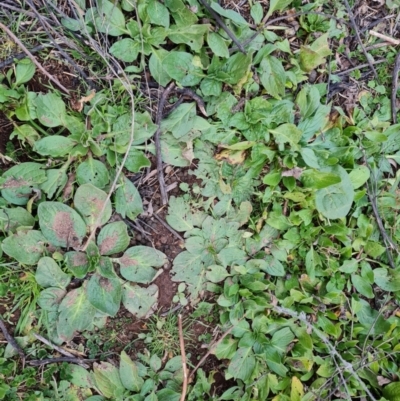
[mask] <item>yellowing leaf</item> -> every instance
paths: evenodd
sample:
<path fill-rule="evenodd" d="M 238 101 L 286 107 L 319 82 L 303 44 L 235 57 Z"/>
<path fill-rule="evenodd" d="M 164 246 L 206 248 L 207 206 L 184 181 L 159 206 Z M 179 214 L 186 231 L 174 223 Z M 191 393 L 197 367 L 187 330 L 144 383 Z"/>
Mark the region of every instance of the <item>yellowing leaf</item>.
<path fill-rule="evenodd" d="M 291 398 L 290 396 L 291 401 L 300 401 L 302 396 L 304 395 L 304 391 L 303 386 L 300 380 L 295 376 L 292 377 L 291 394 Z"/>

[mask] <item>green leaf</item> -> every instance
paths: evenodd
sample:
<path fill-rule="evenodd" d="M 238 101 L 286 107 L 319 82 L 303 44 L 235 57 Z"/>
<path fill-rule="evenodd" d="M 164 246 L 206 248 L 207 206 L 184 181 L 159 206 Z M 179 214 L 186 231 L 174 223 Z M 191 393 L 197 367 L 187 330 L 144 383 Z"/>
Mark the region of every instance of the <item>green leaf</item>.
<path fill-rule="evenodd" d="M 352 183 L 353 187 L 353 189 L 357 189 L 364 185 L 368 180 L 370 177 L 370 171 L 368 167 L 366 166 L 361 165 L 356 167 L 349 173 L 349 177 Z"/>
<path fill-rule="evenodd" d="M 225 278 L 230 276 L 230 275 L 224 267 L 217 265 L 212 265 L 208 267 L 208 271 L 206 273 L 206 278 L 210 281 L 214 283 L 222 282 Z"/>
<path fill-rule="evenodd" d="M 183 86 L 193 86 L 198 84 L 204 76 L 201 68 L 196 64 L 193 56 L 189 53 L 177 51 L 172 51 L 166 56 L 163 61 L 163 66 L 164 70 L 170 77 L 178 82 Z"/>
<path fill-rule="evenodd" d="M 162 48 L 158 49 L 153 49 L 151 56 L 149 60 L 149 69 L 152 76 L 160 85 L 165 87 L 171 80 L 171 78 L 164 68 L 164 61 L 165 57 L 170 53 Z"/>
<path fill-rule="evenodd" d="M 367 298 L 371 299 L 375 296 L 371 285 L 368 281 L 368 280 L 358 275 L 351 275 L 351 280 L 354 286 L 359 293 Z"/>
<path fill-rule="evenodd" d="M 44 311 L 54 312 L 58 311 L 59 306 L 62 300 L 67 293 L 65 289 L 59 288 L 48 288 L 40 292 L 38 299 L 38 304 Z"/>
<path fill-rule="evenodd" d="M 129 244 L 130 238 L 127 232 L 127 227 L 125 223 L 121 221 L 119 221 L 108 224 L 102 228 L 97 238 L 97 244 L 99 248 L 101 255 L 112 255 L 121 252 L 125 250 Z"/>
<path fill-rule="evenodd" d="M 84 289 L 81 286 L 80 288 L 71 290 L 63 299 L 59 307 L 60 314 L 57 323 L 57 332 L 59 337 L 64 341 L 70 341 L 74 336 L 76 331 L 83 331 L 92 323 L 96 310 L 87 299 Z"/>
<path fill-rule="evenodd" d="M 109 182 L 110 178 L 109 173 L 107 168 L 101 161 L 93 159 L 94 158 L 90 157 L 88 159 L 78 165 L 76 172 L 76 178 L 79 184 L 82 185 L 87 183 L 91 184 L 100 189 L 103 189 Z"/>
<path fill-rule="evenodd" d="M 275 129 L 269 131 L 273 134 L 276 143 L 280 145 L 287 143 L 296 149 L 302 135 L 302 131 L 297 128 L 294 124 L 287 123 L 279 126 Z"/>
<path fill-rule="evenodd" d="M 268 18 L 276 11 L 281 11 L 291 4 L 293 0 L 271 0 L 269 4 L 269 9 L 266 17 Z"/>
<path fill-rule="evenodd" d="M 28 124 L 25 124 L 21 125 L 15 125 L 13 131 L 10 136 L 10 139 L 17 137 L 24 145 L 26 141 L 31 147 L 33 147 L 36 141 L 40 139 L 40 135 L 38 133 L 33 127 Z M 17 116 L 20 120 L 24 119 L 17 115 Z M 27 115 L 26 119 L 30 119 L 29 115 L 28 117 Z"/>
<path fill-rule="evenodd" d="M 118 278 L 106 278 L 94 273 L 91 277 L 86 288 L 87 299 L 95 308 L 112 317 L 116 315 L 119 309 L 122 295 L 121 289 L 121 285 Z"/>
<path fill-rule="evenodd" d="M 283 377 L 285 377 L 288 371 L 288 370 L 282 363 L 281 358 L 275 347 L 268 347 L 267 351 L 265 353 L 265 357 L 268 367 L 274 372 Z"/>
<path fill-rule="evenodd" d="M 33 265 L 37 263 L 42 255 L 45 251 L 46 238 L 42 234 L 40 231 L 32 230 L 27 231 L 17 231 L 17 233 L 6 238 L 2 241 L 1 246 L 3 252 L 20 263 L 26 265 Z"/>
<path fill-rule="evenodd" d="M 166 220 L 171 227 L 178 231 L 183 232 L 191 230 L 194 228 L 193 221 L 193 216 L 191 212 L 189 204 L 185 202 L 183 198 L 179 197 L 178 198 L 171 196 L 168 207 L 168 213 L 166 217 Z"/>
<path fill-rule="evenodd" d="M 162 135 L 161 144 L 162 161 L 166 163 L 178 167 L 185 167 L 191 165 L 187 158 L 184 157 L 183 154 L 187 148 L 185 144 L 174 138 L 173 134 L 166 133 Z"/>
<path fill-rule="evenodd" d="M 33 227 L 35 223 L 34 217 L 25 209 L 21 207 L 14 208 L 4 208 L 0 209 L 0 231 L 5 232 L 11 232 L 11 233 L 15 232 L 17 228 L 22 226 L 27 227 Z"/>
<path fill-rule="evenodd" d="M 178 44 L 185 44 L 189 46 L 193 52 L 198 52 L 202 48 L 204 41 L 204 36 L 209 30 L 210 25 L 206 24 L 199 25 L 192 25 L 189 27 L 179 27 L 176 25 L 172 25 L 169 32 L 168 37 L 173 43 Z"/>
<path fill-rule="evenodd" d="M 194 127 L 196 114 L 196 103 L 186 103 L 182 104 L 171 113 L 166 119 L 162 120 L 161 125 L 161 131 L 169 131 L 178 139 L 187 134 Z"/>
<path fill-rule="evenodd" d="M 228 368 L 228 372 L 236 379 L 240 379 L 246 382 L 251 376 L 256 365 L 256 361 L 251 347 L 243 347 L 238 349 L 238 350 L 234 355 L 230 363 Z"/>
<path fill-rule="evenodd" d="M 331 54 L 329 47 L 328 40 L 328 33 L 325 33 L 315 40 L 315 42 L 310 46 L 301 46 L 299 57 L 300 65 L 305 72 L 309 72 L 317 67 L 321 64 L 325 62 L 325 57 Z"/>
<path fill-rule="evenodd" d="M 54 169 L 46 170 L 47 180 L 40 185 L 41 190 L 43 190 L 47 195 L 48 200 L 52 198 L 58 189 L 61 190 L 64 188 L 68 180 L 68 177 L 64 169 L 60 168 L 61 169 Z"/>
<path fill-rule="evenodd" d="M 215 78 L 221 81 L 231 85 L 236 85 L 246 77 L 251 65 L 252 59 L 250 55 L 245 55 L 241 53 L 236 53 L 227 60 L 222 69 L 216 72 Z"/>
<path fill-rule="evenodd" d="M 140 319 L 148 315 L 151 311 L 153 307 L 157 303 L 159 291 L 157 286 L 153 284 L 145 288 L 135 285 L 131 285 L 127 283 L 123 285 L 122 302 L 125 308 L 135 316 Z"/>
<path fill-rule="evenodd" d="M 121 35 L 126 32 L 125 25 L 125 19 L 123 14 L 117 5 L 107 0 L 99 0 L 95 3 L 97 4 L 97 8 L 93 9 L 89 9 L 86 13 L 86 17 L 89 17 L 89 21 L 93 21 L 98 31 L 102 33 L 105 33 L 111 36 L 117 36 Z"/>
<path fill-rule="evenodd" d="M 47 137 L 41 139 L 34 144 L 33 150 L 43 156 L 50 156 L 55 158 L 64 156 L 69 154 L 72 150 L 76 144 L 76 141 L 68 137 L 54 135 Z"/>
<path fill-rule="evenodd" d="M 218 14 L 231 20 L 237 24 L 240 25 L 248 25 L 247 21 L 237 12 L 230 9 L 225 9 L 220 6 L 217 2 L 211 2 L 211 6 L 213 10 L 217 12 Z"/>
<path fill-rule="evenodd" d="M 131 221 L 135 220 L 138 215 L 143 212 L 143 207 L 142 200 L 138 191 L 132 182 L 124 176 L 123 176 L 117 189 L 115 195 L 115 204 L 116 212 L 120 214 L 124 218 L 128 217 Z"/>
<path fill-rule="evenodd" d="M 319 212 L 329 219 L 336 219 L 345 217 L 350 210 L 354 199 L 354 192 L 352 183 L 346 171 L 340 166 L 326 167 L 321 171 L 332 173 L 337 175 L 341 178 L 341 182 L 317 191 L 316 194 L 316 207 Z"/>
<path fill-rule="evenodd" d="M 62 99 L 52 91 L 44 95 L 40 93 L 34 101 L 36 108 L 37 117 L 41 123 L 46 127 L 51 127 L 66 126 L 66 108 L 64 103 Z M 48 139 L 52 139 L 51 135 Z"/>
<path fill-rule="evenodd" d="M 79 246 L 86 234 L 86 225 L 80 216 L 76 211 L 60 202 L 42 202 L 38 208 L 39 225 L 44 236 L 53 246 L 60 246 L 65 248 L 70 247 L 75 248 Z"/>
<path fill-rule="evenodd" d="M 27 162 L 12 167 L 3 174 L 0 180 L 1 195 L 10 203 L 22 206 L 27 204 L 30 197 L 34 195 L 34 190 L 38 190 L 41 183 L 43 183 L 46 179 L 46 174 L 44 170 L 42 170 L 43 165 L 38 163 Z"/>
<path fill-rule="evenodd" d="M 120 266 L 120 274 L 126 279 L 138 283 L 148 284 L 156 277 L 157 270 L 152 267 L 161 267 L 166 263 L 167 259 L 165 255 L 161 252 L 156 250 L 156 249 L 144 246 L 137 246 L 127 249 L 122 257 L 116 260 Z"/>
<path fill-rule="evenodd" d="M 302 173 L 301 178 L 302 183 L 306 188 L 321 189 L 337 184 L 341 182 L 341 178 L 337 175 L 332 173 L 313 170 L 307 170 Z"/>
<path fill-rule="evenodd" d="M 238 341 L 232 338 L 224 338 L 217 346 L 215 350 L 215 356 L 219 359 L 232 359 L 232 358 L 235 354 L 237 349 L 237 345 Z"/>
<path fill-rule="evenodd" d="M 101 362 L 93 364 L 94 377 L 97 387 L 100 391 L 106 398 L 115 399 L 121 399 L 124 392 L 124 387 L 121 381 L 118 369 L 113 365 L 107 362 Z"/>
<path fill-rule="evenodd" d="M 89 270 L 89 263 L 87 255 L 83 252 L 71 251 L 65 253 L 64 258 L 67 267 L 75 277 L 80 278 L 84 278 Z"/>
<path fill-rule="evenodd" d="M 125 38 L 120 40 L 119 40 L 112 45 L 109 50 L 112 55 L 118 59 L 124 62 L 132 62 L 136 60 L 139 53 L 141 49 L 141 45 L 139 41 L 135 41 L 129 38 Z"/>
<path fill-rule="evenodd" d="M 35 275 L 36 282 L 41 286 L 45 288 L 48 287 L 53 287 L 66 288 L 70 282 L 71 278 L 69 274 L 64 273 L 52 257 L 42 257 L 38 262 L 38 263 Z"/>
<path fill-rule="evenodd" d="M 261 21 L 263 16 L 263 7 L 260 2 L 255 2 L 251 7 L 250 13 L 256 25 L 260 24 Z"/>
<path fill-rule="evenodd" d="M 385 386 L 385 387 L 382 394 L 388 401 L 399 401 L 400 387 L 400 382 L 393 382 L 389 384 Z"/>
<path fill-rule="evenodd" d="M 128 390 L 136 392 L 140 392 L 144 381 L 139 375 L 137 366 L 134 361 L 132 361 L 125 351 L 122 351 L 120 357 L 120 365 L 119 370 L 121 381 L 125 388 Z"/>
<path fill-rule="evenodd" d="M 143 152 L 132 147 L 130 150 L 124 167 L 131 172 L 135 173 L 139 172 L 142 168 L 150 167 L 151 163 L 149 159 L 145 156 L 144 152 Z"/>
<path fill-rule="evenodd" d="M 284 328 L 275 332 L 271 340 L 271 344 L 275 349 L 276 351 L 282 355 L 286 354 L 286 349 L 289 344 L 293 341 L 295 337 L 292 331 L 287 327 Z"/>
<path fill-rule="evenodd" d="M 15 88 L 22 84 L 29 82 L 32 77 L 34 76 L 35 72 L 35 66 L 33 62 L 29 59 L 28 58 L 24 58 L 18 62 L 16 67 L 15 70 L 15 82 L 13 83 L 13 87 Z"/>
<path fill-rule="evenodd" d="M 108 195 L 103 191 L 91 184 L 85 184 L 78 187 L 74 197 L 74 205 L 76 209 L 83 217 L 85 221 L 89 226 L 93 227 L 99 218 L 99 226 L 104 225 L 110 219 L 112 212 L 112 208 L 110 200 L 106 201 Z M 105 206 L 103 211 L 104 204 Z"/>
<path fill-rule="evenodd" d="M 150 0 L 147 6 L 147 12 L 149 17 L 152 24 L 157 25 L 164 26 L 165 28 L 169 28 L 170 21 L 169 12 L 168 10 L 163 4 L 156 0 Z"/>
<path fill-rule="evenodd" d="M 65 369 L 65 374 L 68 375 L 68 380 L 73 384 L 79 387 L 84 388 L 94 388 L 95 386 L 94 379 L 91 373 L 87 370 L 81 366 L 72 364 L 68 364 Z"/>
<path fill-rule="evenodd" d="M 212 32 L 208 34 L 207 41 L 210 48 L 216 56 L 224 58 L 229 58 L 229 54 L 228 47 L 225 41 L 219 34 Z"/>
<path fill-rule="evenodd" d="M 277 99 L 281 99 L 285 92 L 286 74 L 281 61 L 276 58 L 272 56 L 267 56 L 263 58 L 260 64 L 261 75 L 260 76 L 261 83 L 270 95 Z"/>

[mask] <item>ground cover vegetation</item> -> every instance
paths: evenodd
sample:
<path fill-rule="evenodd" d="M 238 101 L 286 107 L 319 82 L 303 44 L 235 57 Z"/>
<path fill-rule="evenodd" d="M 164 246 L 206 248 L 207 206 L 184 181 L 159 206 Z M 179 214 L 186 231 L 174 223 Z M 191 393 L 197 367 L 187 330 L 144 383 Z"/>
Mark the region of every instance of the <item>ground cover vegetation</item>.
<path fill-rule="evenodd" d="M 0 9 L 0 326 L 3 334 L 0 349 L 0 400 L 136 400 L 140 401 L 253 400 L 295 401 L 360 399 L 395 401 L 399 399 L 400 279 L 399 237 L 400 126 L 397 122 L 397 75 L 400 68 L 398 0 L 368 2 L 275 0 L 266 1 L 148 0 L 4 1 Z"/>

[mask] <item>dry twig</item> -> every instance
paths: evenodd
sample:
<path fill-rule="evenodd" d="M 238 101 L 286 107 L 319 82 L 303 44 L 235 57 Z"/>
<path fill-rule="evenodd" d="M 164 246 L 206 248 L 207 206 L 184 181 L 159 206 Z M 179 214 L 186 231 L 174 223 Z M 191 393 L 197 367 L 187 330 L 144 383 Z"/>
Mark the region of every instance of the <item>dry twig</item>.
<path fill-rule="evenodd" d="M 396 104 L 398 85 L 398 75 L 400 68 L 400 52 L 399 52 L 396 57 L 392 75 L 392 81 L 391 102 L 392 120 L 393 124 L 397 124 L 397 111 Z"/>
<path fill-rule="evenodd" d="M 181 241 L 184 242 L 184 240 L 182 236 L 177 233 L 174 229 L 165 222 L 158 216 L 157 212 L 155 213 L 153 213 L 153 215 L 160 223 L 161 224 L 169 231 Z"/>
<path fill-rule="evenodd" d="M 168 203 L 168 198 L 165 186 L 165 182 L 163 170 L 163 166 L 161 150 L 161 142 L 160 138 L 161 132 L 161 122 L 163 114 L 163 110 L 168 96 L 171 91 L 175 86 L 175 82 L 171 82 L 163 92 L 161 96 L 157 112 L 156 119 L 157 130 L 154 136 L 155 145 L 156 149 L 157 169 L 158 177 L 160 187 L 161 199 L 164 206 Z"/>
<path fill-rule="evenodd" d="M 33 336 L 38 340 L 47 345 L 53 349 L 64 355 L 68 357 L 74 357 L 74 355 L 60 347 L 52 343 L 48 340 L 40 335 L 36 333 L 33 333 Z"/>
<path fill-rule="evenodd" d="M 400 40 L 396 39 L 393 38 L 375 31 L 374 30 L 370 30 L 369 32 L 371 35 L 384 40 L 385 41 L 390 43 L 394 45 L 398 45 L 400 44 Z"/>
<path fill-rule="evenodd" d="M 200 3 L 205 7 L 215 20 L 220 27 L 226 32 L 229 37 L 236 45 L 239 50 L 244 54 L 246 54 L 246 52 L 243 46 L 232 32 L 225 24 L 220 17 L 211 7 L 207 2 L 206 0 L 199 0 Z"/>
<path fill-rule="evenodd" d="M 42 73 L 48 77 L 50 81 L 51 81 L 55 84 L 62 90 L 66 93 L 69 94 L 69 90 L 64 87 L 59 81 L 48 73 L 41 65 L 36 59 L 22 43 L 11 31 L 10 29 L 0 22 L 0 28 L 12 38 L 16 44 L 18 44 L 20 47 L 32 61 Z"/>
<path fill-rule="evenodd" d="M 370 58 L 369 54 L 366 50 L 363 44 L 356 21 L 355 21 L 353 13 L 348 2 L 348 0 L 344 0 L 347 11 L 348 12 L 350 21 L 353 28 L 355 32 L 357 39 L 358 42 L 366 58 L 371 70 L 372 70 L 376 80 L 377 80 L 379 84 L 379 80 L 378 75 L 374 66 Z"/>
<path fill-rule="evenodd" d="M 22 349 L 15 340 L 9 333 L 2 319 L 0 317 L 0 328 L 3 333 L 4 336 L 8 343 L 17 351 L 21 358 L 24 363 L 25 360 L 25 355 Z"/>
<path fill-rule="evenodd" d="M 39 360 L 30 360 L 27 364 L 34 366 L 40 366 L 48 364 L 65 362 L 77 364 L 85 368 L 89 368 L 90 366 L 86 363 L 84 362 L 94 362 L 97 360 L 95 359 L 83 359 L 72 357 L 61 357 L 57 358 L 51 358 Z"/>
<path fill-rule="evenodd" d="M 231 326 L 220 338 L 220 339 L 216 341 L 211 344 L 208 351 L 201 359 L 195 367 L 191 372 L 188 380 L 192 379 L 195 373 L 203 364 L 208 357 L 216 348 L 223 340 L 234 328 L 234 326 Z M 243 319 L 242 317 L 239 321 Z"/>
<path fill-rule="evenodd" d="M 182 316 L 180 313 L 178 316 L 178 321 L 179 337 L 181 353 L 183 372 L 183 380 L 182 393 L 180 399 L 180 401 L 184 401 L 186 397 L 187 388 L 188 384 L 188 372 L 186 360 L 186 356 L 185 349 L 183 332 L 182 323 Z"/>

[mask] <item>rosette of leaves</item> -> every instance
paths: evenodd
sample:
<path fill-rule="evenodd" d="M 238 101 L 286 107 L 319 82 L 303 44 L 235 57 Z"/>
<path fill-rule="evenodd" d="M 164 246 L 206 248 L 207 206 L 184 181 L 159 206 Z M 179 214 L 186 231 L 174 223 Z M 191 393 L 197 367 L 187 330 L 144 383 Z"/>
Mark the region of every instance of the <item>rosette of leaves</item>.
<path fill-rule="evenodd" d="M 164 254 L 151 248 L 143 246 L 137 246 L 126 249 L 130 241 L 125 223 L 119 221 L 105 225 L 98 235 L 96 243 L 90 243 L 85 252 L 77 251 L 69 251 L 64 254 L 64 260 L 68 273 L 64 272 L 52 258 L 44 257 L 39 260 L 36 278 L 39 284 L 45 288 L 40 295 L 39 304 L 42 308 L 53 315 L 56 331 L 52 332 L 58 337 L 59 341 L 68 341 L 72 339 L 75 332 L 93 328 L 92 326 L 102 324 L 107 316 L 115 316 L 120 308 L 121 303 L 133 314 L 139 317 L 143 317 L 150 312 L 157 301 L 158 295 L 158 287 L 152 283 L 147 288 L 139 287 L 136 283 L 147 284 L 151 283 L 157 275 L 158 270 L 167 260 Z M 81 287 L 68 291 L 68 284 L 72 277 L 84 280 Z M 120 273 L 124 280 L 115 273 L 113 262 L 120 264 Z M 121 257 L 115 259 L 109 256 L 125 252 Z"/>
<path fill-rule="evenodd" d="M 36 278 L 39 285 L 44 288 L 39 297 L 38 304 L 47 313 L 45 318 L 51 338 L 58 343 L 71 340 L 76 332 L 85 330 L 104 323 L 107 316 L 116 316 L 122 302 L 130 312 L 139 317 L 143 317 L 151 311 L 158 299 L 158 287 L 152 284 L 147 287 L 141 287 L 136 284 L 150 284 L 158 274 L 158 268 L 164 265 L 166 258 L 164 254 L 149 247 L 139 246 L 128 248 L 130 240 L 125 223 L 121 221 L 107 223 L 111 215 L 111 202 L 107 200 L 107 194 L 91 184 L 84 184 L 77 188 L 74 199 L 74 209 L 60 202 L 43 202 L 39 204 L 37 212 L 40 230 L 31 229 L 35 223 L 30 213 L 24 210 L 22 214 L 19 208 L 2 209 L 0 216 L 2 226 L 10 231 L 11 235 L 2 241 L 2 250 L 10 257 L 25 265 L 37 265 Z M 84 253 L 80 250 L 89 228 L 93 227 L 98 219 L 101 227 L 95 243 L 91 242 Z M 69 285 L 72 278 L 83 280 L 82 286 L 70 290 Z M 54 253 L 56 260 L 46 254 L 47 246 L 59 251 Z M 122 185 L 117 192 L 117 196 L 124 199 L 125 189 Z M 119 271 L 123 279 L 117 275 L 114 269 L 114 262 L 120 265 Z M 15 192 L 9 196 L 18 197 L 19 192 Z M 33 162 L 34 172 L 39 170 Z M 111 258 L 124 252 L 121 257 Z M 125 186 L 129 186 L 130 181 L 126 180 Z"/>
<path fill-rule="evenodd" d="M 181 198 L 170 197 L 169 212 L 166 218 L 169 224 L 178 231 L 186 231 L 185 251 L 181 252 L 174 260 L 172 270 L 173 276 L 172 280 L 185 283 L 191 302 L 196 304 L 202 291 L 206 289 L 215 291 L 219 285 L 228 282 L 232 283 L 231 278 L 238 274 L 232 266 L 241 266 L 242 271 L 251 271 L 255 274 L 275 276 L 283 276 L 285 271 L 281 262 L 272 256 L 259 251 L 277 236 L 277 231 L 266 225 L 260 235 L 260 239 L 244 239 L 244 231 L 238 228 L 248 221 L 252 209 L 249 202 L 243 202 L 239 208 L 235 208 L 232 204 L 232 200 L 228 198 L 216 204 L 213 210 L 215 215 L 221 217 L 217 219 L 191 210 L 190 205 Z M 237 296 L 228 300 L 232 306 L 238 301 Z"/>
<path fill-rule="evenodd" d="M 182 363 L 180 355 L 171 359 L 163 366 L 161 359 L 156 355 L 150 355 L 149 353 L 137 355 L 137 360 L 132 360 L 123 350 L 120 355 L 119 367 L 107 362 L 94 363 L 92 372 L 78 365 L 68 365 L 62 374 L 73 385 L 83 389 L 90 389 L 94 390 L 102 396 L 90 397 L 86 400 L 104 399 L 103 397 L 114 400 L 121 399 L 150 400 L 178 400 L 180 396 L 180 389 L 182 385 Z"/>

